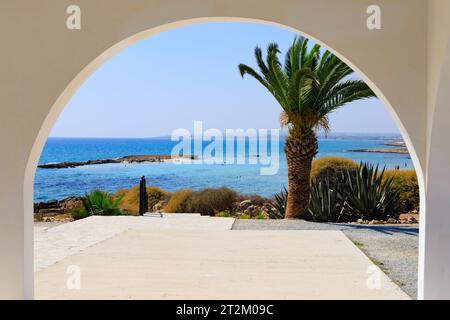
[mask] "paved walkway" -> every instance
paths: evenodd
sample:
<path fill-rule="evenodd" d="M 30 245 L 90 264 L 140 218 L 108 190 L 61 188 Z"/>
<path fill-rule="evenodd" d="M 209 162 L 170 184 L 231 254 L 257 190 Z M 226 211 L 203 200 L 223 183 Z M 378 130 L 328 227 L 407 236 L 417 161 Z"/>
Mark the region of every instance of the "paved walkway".
<path fill-rule="evenodd" d="M 34 270 L 38 271 L 100 242 L 113 237 L 127 230 L 200 230 L 230 230 L 235 219 L 228 218 L 208 220 L 208 217 L 203 217 L 193 214 L 179 214 L 177 215 L 167 215 L 162 219 L 156 216 L 139 217 L 137 216 L 120 216 L 110 217 L 94 216 L 73 222 L 53 225 L 53 223 L 40 223 L 35 225 L 34 230 L 34 245 L 35 263 Z"/>
<path fill-rule="evenodd" d="M 408 299 L 407 295 L 375 266 L 341 231 L 272 231 L 230 230 L 233 223 L 232 218 L 212 218 L 193 215 L 167 215 L 163 218 L 147 217 L 94 217 L 50 228 L 38 227 L 36 231 L 36 297 L 47 299 L 221 299 Z M 80 289 L 76 289 L 77 279 L 76 275 L 79 270 Z M 76 272 L 67 275 L 67 270 Z"/>
<path fill-rule="evenodd" d="M 416 299 L 417 295 L 418 255 L 418 238 L 419 232 L 418 225 L 367 225 L 351 224 L 319 223 L 309 222 L 298 220 L 236 220 L 233 226 L 233 230 L 337 230 L 341 231 L 350 239 L 366 254 L 382 268 L 390 278 L 400 285 L 402 289 L 414 299 Z"/>

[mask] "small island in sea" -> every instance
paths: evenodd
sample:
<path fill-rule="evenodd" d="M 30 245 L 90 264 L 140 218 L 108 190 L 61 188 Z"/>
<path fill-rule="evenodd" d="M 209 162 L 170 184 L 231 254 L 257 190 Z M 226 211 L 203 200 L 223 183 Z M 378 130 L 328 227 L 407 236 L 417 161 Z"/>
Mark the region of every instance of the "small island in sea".
<path fill-rule="evenodd" d="M 397 139 L 385 144 L 387 146 L 392 147 L 396 147 L 394 148 L 386 148 L 366 149 L 358 149 L 346 150 L 349 152 L 357 152 L 378 153 L 388 153 L 405 154 L 409 154 L 408 150 L 407 150 L 405 142 L 401 139 Z"/>
<path fill-rule="evenodd" d="M 82 166 L 103 164 L 120 163 L 132 163 L 155 162 L 166 162 L 179 160 L 186 159 L 195 160 L 197 156 L 182 156 L 174 157 L 170 155 L 131 155 L 123 157 L 110 159 L 103 159 L 82 161 L 70 162 L 64 161 L 66 162 L 52 163 L 42 164 L 38 165 L 38 168 L 47 169 L 56 169 L 73 168 Z"/>
<path fill-rule="evenodd" d="M 390 153 L 405 154 L 409 154 L 408 150 L 406 149 L 355 149 L 351 150 L 348 150 L 348 152 L 359 152 L 376 153 Z"/>

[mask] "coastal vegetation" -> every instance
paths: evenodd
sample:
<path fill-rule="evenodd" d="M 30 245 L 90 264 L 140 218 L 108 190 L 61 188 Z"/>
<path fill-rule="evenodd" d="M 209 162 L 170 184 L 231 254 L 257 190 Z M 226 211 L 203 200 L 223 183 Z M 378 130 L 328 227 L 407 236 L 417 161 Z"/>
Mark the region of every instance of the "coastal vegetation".
<path fill-rule="evenodd" d="M 308 208 L 310 196 L 310 180 L 312 160 L 318 152 L 317 131 L 321 130 L 328 132 L 330 128 L 329 114 L 341 107 L 351 102 L 376 96 L 373 92 L 362 80 L 350 78 L 354 71 L 347 65 L 328 50 L 322 51 L 320 45 L 309 46 L 307 38 L 297 37 L 287 52 L 284 67 L 278 57 L 280 51 L 277 44 L 273 43 L 267 47 L 266 62 L 263 58 L 262 51 L 259 47 L 255 47 L 255 57 L 260 73 L 245 64 L 238 65 L 241 76 L 249 75 L 254 78 L 273 95 L 282 108 L 280 119 L 282 125 L 288 128 L 285 144 L 285 151 L 288 169 L 288 195 L 285 218 L 292 218 L 311 219 Z"/>
<path fill-rule="evenodd" d="M 356 171 L 347 170 L 342 177 L 341 188 L 339 178 L 336 190 L 345 196 L 345 208 L 349 216 L 356 217 L 366 220 L 386 220 L 390 218 L 394 218 L 398 216 L 399 191 L 393 188 L 393 177 L 385 177 L 385 169 L 379 170 L 378 165 L 374 166 L 370 164 L 365 163 L 360 165 Z"/>
<path fill-rule="evenodd" d="M 92 215 L 111 216 L 122 215 L 122 210 L 118 207 L 121 200 L 121 197 L 113 197 L 109 194 L 105 192 L 99 190 L 95 190 L 85 195 L 82 206 L 76 207 L 71 211 L 72 217 L 76 220 L 81 219 Z"/>
<path fill-rule="evenodd" d="M 313 160 L 310 183 L 310 198 L 307 209 L 312 220 L 319 222 L 389 221 L 398 220 L 400 214 L 419 211 L 419 188 L 414 170 L 384 170 L 366 163 L 357 163 L 349 159 L 336 157 L 326 157 Z M 183 213 L 198 213 L 205 215 L 220 217 L 232 217 L 242 219 L 285 219 L 289 190 L 284 187 L 270 199 L 255 195 L 245 195 L 226 187 L 197 190 L 187 189 L 180 189 L 174 192 L 169 192 L 156 186 L 147 186 L 148 212 Z M 131 188 L 119 190 L 113 195 L 97 190 L 87 194 L 83 197 L 71 197 L 64 201 L 54 201 L 47 204 L 48 210 L 57 214 L 62 214 L 67 210 L 75 221 L 93 215 L 139 215 L 139 185 Z M 41 203 L 35 205 L 37 218 L 41 217 L 47 207 Z"/>
<path fill-rule="evenodd" d="M 269 206 L 268 214 L 270 219 L 283 219 L 285 216 L 288 198 L 288 190 L 283 185 L 283 188 L 281 192 L 277 194 L 276 193 L 273 197 L 272 203 L 271 201 L 272 206 Z"/>
<path fill-rule="evenodd" d="M 193 193 L 193 190 L 189 189 L 182 189 L 173 193 L 166 204 L 162 203 L 162 205 L 164 209 L 164 211 L 171 213 L 181 213 L 188 212 L 188 202 L 190 198 Z"/>
<path fill-rule="evenodd" d="M 356 164 L 337 159 L 331 159 L 330 163 L 323 165 L 324 170 L 329 174 L 320 175 L 318 170 L 317 175 L 312 179 L 310 199 L 308 210 L 313 220 L 317 222 L 353 222 L 358 220 L 367 221 L 375 220 L 378 221 L 386 221 L 390 219 L 397 219 L 400 212 L 400 196 L 401 190 L 394 187 L 394 173 L 389 172 L 389 175 L 384 169 L 380 171 L 378 167 L 365 163 L 360 164 L 355 167 Z M 331 169 L 335 163 L 341 164 L 345 162 L 346 166 L 336 166 L 335 170 Z"/>
<path fill-rule="evenodd" d="M 408 212 L 419 211 L 419 201 L 420 203 L 419 187 L 417 177 L 415 170 L 389 170 L 384 173 L 386 178 L 392 177 L 393 181 L 393 189 L 398 190 L 399 196 L 399 211 L 402 213 Z"/>
<path fill-rule="evenodd" d="M 323 178 L 325 179 L 318 180 L 312 183 L 311 190 L 310 201 L 308 209 L 314 221 L 319 222 L 340 222 L 344 220 L 350 220 L 345 217 L 345 211 L 346 197 L 335 189 L 328 178 Z"/>
<path fill-rule="evenodd" d="M 121 189 L 115 193 L 114 198 L 120 198 L 119 206 L 124 213 L 129 214 L 137 214 L 139 211 L 139 184 L 129 189 Z M 148 207 L 149 211 L 152 211 L 155 205 L 162 201 L 169 199 L 171 195 L 169 192 L 165 191 L 158 187 L 152 186 L 147 186 L 148 203 Z"/>
<path fill-rule="evenodd" d="M 332 179 L 343 174 L 348 170 L 355 170 L 358 168 L 358 164 L 354 161 L 350 159 L 341 157 L 322 157 L 324 158 L 315 159 L 312 164 L 311 177 L 311 181 L 320 181 L 326 178 Z"/>
<path fill-rule="evenodd" d="M 221 188 L 209 188 L 194 192 L 190 196 L 187 202 L 187 212 L 198 212 L 204 215 L 214 216 L 216 213 L 226 211 L 233 211 L 234 207 L 234 204 L 237 200 L 237 194 L 235 191 L 228 188 L 223 187 Z"/>

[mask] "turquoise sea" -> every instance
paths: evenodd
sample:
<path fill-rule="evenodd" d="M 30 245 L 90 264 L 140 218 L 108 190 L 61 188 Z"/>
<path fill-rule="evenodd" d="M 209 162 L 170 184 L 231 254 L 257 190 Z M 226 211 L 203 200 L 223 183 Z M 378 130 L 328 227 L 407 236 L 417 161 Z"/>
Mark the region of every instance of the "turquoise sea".
<path fill-rule="evenodd" d="M 141 176 L 147 176 L 147 185 L 154 185 L 170 191 L 182 188 L 202 189 L 200 188 L 226 186 L 247 194 L 258 194 L 264 196 L 270 196 L 279 191 L 287 182 L 287 171 L 283 148 L 283 138 L 280 142 L 280 163 L 278 173 L 274 175 L 260 175 L 260 169 L 264 165 L 256 164 L 249 164 L 249 157 L 256 156 L 247 151 L 243 154 L 234 155 L 245 159 L 245 164 L 228 163 L 220 164 L 137 163 L 131 164 L 111 164 L 95 165 L 63 169 L 36 169 L 34 199 L 37 202 L 64 198 L 69 196 L 80 195 L 97 188 L 111 192 L 124 188 L 129 188 L 138 183 Z M 130 155 L 159 154 L 169 154 L 176 143 L 167 138 L 124 139 L 100 138 L 49 138 L 40 158 L 39 164 L 69 161 L 82 161 L 120 157 Z M 363 153 L 347 152 L 353 149 L 393 148 L 385 145 L 400 136 L 382 134 L 384 135 L 333 135 L 319 140 L 319 152 L 317 157 L 332 156 L 340 156 L 353 159 L 359 162 L 368 162 L 391 168 L 398 166 L 409 169 L 413 168 L 412 162 L 408 155 L 404 154 Z M 204 147 L 209 143 L 203 143 Z"/>

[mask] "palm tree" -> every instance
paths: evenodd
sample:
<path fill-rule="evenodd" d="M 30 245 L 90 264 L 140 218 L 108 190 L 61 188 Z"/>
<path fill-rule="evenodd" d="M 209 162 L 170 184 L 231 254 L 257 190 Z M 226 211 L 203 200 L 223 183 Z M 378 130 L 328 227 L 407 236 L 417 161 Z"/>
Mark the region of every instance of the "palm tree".
<path fill-rule="evenodd" d="M 264 61 L 261 49 L 256 46 L 255 51 L 256 60 L 260 73 L 243 63 L 238 66 L 242 78 L 246 74 L 250 75 L 263 85 L 274 97 L 278 102 L 283 110 L 280 117 L 281 124 L 289 129 L 284 148 L 288 167 L 288 200 L 285 218 L 295 218 L 308 219 L 307 207 L 309 203 L 310 187 L 310 177 L 312 160 L 318 151 L 317 130 L 329 131 L 329 114 L 344 105 L 350 102 L 375 96 L 372 90 L 362 81 L 349 76 L 354 73 L 352 69 L 328 50 L 322 52 L 320 45 L 308 46 L 308 39 L 301 37 L 295 38 L 286 55 L 284 68 L 279 60 L 278 55 L 280 51 L 276 43 L 268 44 L 266 61 Z"/>

